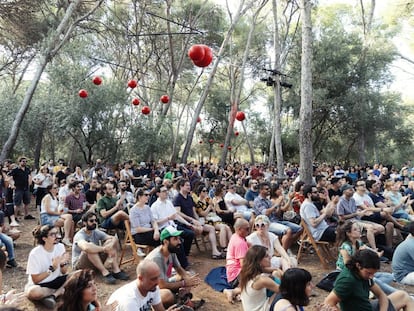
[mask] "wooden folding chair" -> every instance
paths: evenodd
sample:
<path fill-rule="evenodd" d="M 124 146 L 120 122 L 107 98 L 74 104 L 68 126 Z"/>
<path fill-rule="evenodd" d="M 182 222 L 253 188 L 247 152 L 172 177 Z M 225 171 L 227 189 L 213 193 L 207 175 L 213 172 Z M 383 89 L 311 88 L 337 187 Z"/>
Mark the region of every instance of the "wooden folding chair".
<path fill-rule="evenodd" d="M 141 258 L 137 253 L 138 248 L 139 248 L 143 249 L 146 254 L 148 254 L 152 248 L 148 245 L 144 245 L 138 244 L 135 243 L 131 232 L 131 227 L 129 219 L 124 221 L 125 225 L 125 237 L 124 242 L 122 246 L 122 248 L 120 260 L 120 266 L 129 262 L 133 261 L 134 264 L 138 264 Z M 132 247 L 131 248 L 132 253 L 132 257 L 124 260 L 125 253 L 128 246 Z"/>
<path fill-rule="evenodd" d="M 330 251 L 330 245 L 331 243 L 323 241 L 316 241 L 313 237 L 305 221 L 302 218 L 301 223 L 302 228 L 303 226 L 303 232 L 300 238 L 301 242 L 297 255 L 297 260 L 299 264 L 302 253 L 304 251 L 305 243 L 312 245 L 315 250 L 324 269 L 329 269 L 328 264 L 335 259 Z"/>

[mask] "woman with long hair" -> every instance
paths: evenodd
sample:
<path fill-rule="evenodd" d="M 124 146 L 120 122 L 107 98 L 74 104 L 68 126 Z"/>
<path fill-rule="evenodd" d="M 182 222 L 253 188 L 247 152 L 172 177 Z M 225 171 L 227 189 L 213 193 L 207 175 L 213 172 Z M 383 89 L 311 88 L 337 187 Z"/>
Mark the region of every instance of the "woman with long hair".
<path fill-rule="evenodd" d="M 195 205 L 196 211 L 199 217 L 200 218 L 204 219 L 205 223 L 212 225 L 215 229 L 219 231 L 219 241 L 220 247 L 224 250 L 226 249 L 232 234 L 230 227 L 225 223 L 222 220 L 216 213 L 212 204 L 209 199 L 207 189 L 205 185 L 201 185 L 196 189 L 196 193 L 198 197 L 197 203 Z"/>
<path fill-rule="evenodd" d="M 28 276 L 28 283 L 26 284 L 25 291 L 29 299 L 42 302 L 48 309 L 54 309 L 56 305 L 56 298 L 64 293 L 63 286 L 67 277 L 67 270 L 69 262 L 69 256 L 66 254 L 64 245 L 58 242 L 58 230 L 54 226 L 48 225 L 36 227 L 33 232 L 38 244 L 29 254 L 26 272 Z"/>
<path fill-rule="evenodd" d="M 281 283 L 279 288 L 280 292 L 281 299 L 277 301 L 271 310 L 274 311 L 302 311 L 304 310 L 303 306 L 307 306 L 309 303 L 309 298 L 311 294 L 313 286 L 312 281 L 311 283 L 312 278 L 311 274 L 307 270 L 299 268 L 293 268 L 286 270 L 281 279 Z"/>
<path fill-rule="evenodd" d="M 160 233 L 158 227 L 157 221 L 153 217 L 151 210 L 148 204 L 149 191 L 141 188 L 136 191 L 136 204 L 130 209 L 129 218 L 131 225 L 131 232 L 133 236 L 135 243 L 153 246 L 157 246 L 160 245 Z"/>
<path fill-rule="evenodd" d="M 267 289 L 275 293 L 279 293 L 279 287 L 269 274 L 264 274 L 265 268 L 270 267 L 270 256 L 268 255 L 266 247 L 259 245 L 254 245 L 248 250 L 244 259 L 241 271 L 239 276 L 240 280 L 242 306 L 244 311 L 268 311 L 275 294 L 268 298 L 266 292 Z"/>
<path fill-rule="evenodd" d="M 53 178 L 49 172 L 47 166 L 43 166 L 39 168 L 39 173 L 34 176 L 33 179 L 34 187 L 36 191 L 36 207 L 39 208 L 41 204 L 41 202 L 43 198 L 47 193 L 47 187 L 52 184 L 53 184 Z"/>
<path fill-rule="evenodd" d="M 72 215 L 68 213 L 64 213 L 64 210 L 59 209 L 58 195 L 58 191 L 59 187 L 55 184 L 47 186 L 47 193 L 44 197 L 41 202 L 40 216 L 42 225 L 50 225 L 64 228 L 64 237 L 61 242 L 67 246 L 71 246 L 70 238 L 73 236 L 74 228 Z"/>
<path fill-rule="evenodd" d="M 94 279 L 94 274 L 92 270 L 84 269 L 86 270 L 79 270 L 75 272 L 70 276 L 66 282 L 64 287 L 65 291 L 62 297 L 62 304 L 58 310 L 61 311 L 93 311 L 115 310 L 117 303 L 111 305 L 102 307 L 97 298 L 97 286 Z"/>
<path fill-rule="evenodd" d="M 344 270 L 346 263 L 350 261 L 353 255 L 359 250 L 366 249 L 370 249 L 361 240 L 361 227 L 357 222 L 347 221 L 337 227 L 337 243 L 339 250 L 338 258 L 336 264 L 338 270 Z M 397 290 L 388 284 L 393 281 L 394 277 L 391 273 L 381 272 L 376 272 L 373 279 L 387 295 L 396 291 Z M 375 251 L 380 258 L 384 252 L 377 252 Z"/>
<path fill-rule="evenodd" d="M 223 184 L 218 184 L 216 187 L 214 194 L 213 200 L 213 204 L 216 214 L 226 223 L 230 226 L 233 227 L 235 221 L 233 212 L 227 209 L 224 199 L 226 188 Z"/>

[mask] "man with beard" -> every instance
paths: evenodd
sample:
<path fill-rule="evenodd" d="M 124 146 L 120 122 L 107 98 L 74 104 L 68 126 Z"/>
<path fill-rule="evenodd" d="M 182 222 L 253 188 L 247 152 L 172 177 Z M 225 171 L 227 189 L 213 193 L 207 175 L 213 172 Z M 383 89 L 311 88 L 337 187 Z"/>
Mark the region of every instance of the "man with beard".
<path fill-rule="evenodd" d="M 156 263 L 148 260 L 143 260 L 138 265 L 136 270 L 137 274 L 137 279 L 123 286 L 115 291 L 110 297 L 106 305 L 111 305 L 112 303 L 117 302 L 117 311 L 126 311 L 145 310 L 164 311 L 165 309 L 161 301 L 161 297 L 165 291 L 169 292 L 169 289 L 160 289 L 158 285 L 160 276 L 160 270 Z M 167 309 L 170 311 L 180 310 L 180 308 L 174 305 Z"/>
<path fill-rule="evenodd" d="M 318 191 L 316 187 L 311 185 L 304 185 L 303 192 L 305 199 L 300 208 L 300 216 L 306 223 L 314 239 L 317 241 L 335 242 L 336 238 L 336 227 L 328 225 L 325 219 L 328 217 L 332 216 L 335 209 L 333 205 L 325 207 L 320 212 L 317 208 L 314 203 L 319 200 L 319 195 Z"/>
<path fill-rule="evenodd" d="M 174 304 L 175 300 L 175 294 L 182 288 L 188 291 L 193 287 L 198 286 L 201 281 L 197 274 L 192 275 L 183 269 L 179 262 L 176 253 L 180 252 L 181 241 L 180 236 L 182 232 L 172 226 L 168 226 L 162 230 L 160 237 L 161 245 L 153 250 L 147 255 L 146 259 L 155 262 L 158 266 L 160 270 L 159 285 L 160 289 L 165 289 L 169 290 L 161 292 L 161 299 L 164 306 L 170 306 Z M 172 274 L 172 268 L 174 268 L 177 273 L 174 277 Z"/>
<path fill-rule="evenodd" d="M 124 210 L 124 202 L 126 198 L 126 192 L 122 193 L 118 199 L 115 195 L 115 191 L 114 186 L 111 182 L 109 182 L 101 186 L 103 187 L 104 195 L 97 203 L 97 210 L 99 222 L 101 227 L 107 229 L 114 229 L 119 228 L 124 229 L 124 220 L 128 220 L 129 218 L 128 214 Z"/>
<path fill-rule="evenodd" d="M 118 247 L 119 243 L 116 237 L 108 235 L 96 228 L 97 226 L 97 215 L 91 211 L 83 215 L 82 220 L 84 227 L 75 234 L 72 250 L 72 265 L 74 270 L 81 269 L 95 269 L 99 270 L 107 284 L 115 284 L 117 279 L 124 280 L 128 280 L 129 276 L 119 268 L 119 261 L 118 257 L 119 251 Z M 112 273 L 107 270 L 104 264 L 107 259 L 109 264 L 111 264 L 113 272 Z"/>
<path fill-rule="evenodd" d="M 258 181 L 254 179 L 251 179 L 249 182 L 249 188 L 246 193 L 244 197 L 248 202 L 249 207 L 253 208 L 254 206 L 254 202 L 255 198 L 259 195 L 258 186 Z"/>

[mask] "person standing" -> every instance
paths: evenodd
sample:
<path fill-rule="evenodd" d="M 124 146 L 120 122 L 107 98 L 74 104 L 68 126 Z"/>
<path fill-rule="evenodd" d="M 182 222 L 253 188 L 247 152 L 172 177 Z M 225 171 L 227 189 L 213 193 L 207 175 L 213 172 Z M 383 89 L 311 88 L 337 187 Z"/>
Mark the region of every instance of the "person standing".
<path fill-rule="evenodd" d="M 9 174 L 9 176 L 13 177 L 14 183 L 14 200 L 15 208 L 18 212 L 21 208 L 23 204 L 24 210 L 24 219 L 29 220 L 33 220 L 36 218 L 29 214 L 28 207 L 30 203 L 31 199 L 30 186 L 32 182 L 31 174 L 30 170 L 27 166 L 27 158 L 22 156 L 18 160 L 18 167 L 14 168 Z"/>

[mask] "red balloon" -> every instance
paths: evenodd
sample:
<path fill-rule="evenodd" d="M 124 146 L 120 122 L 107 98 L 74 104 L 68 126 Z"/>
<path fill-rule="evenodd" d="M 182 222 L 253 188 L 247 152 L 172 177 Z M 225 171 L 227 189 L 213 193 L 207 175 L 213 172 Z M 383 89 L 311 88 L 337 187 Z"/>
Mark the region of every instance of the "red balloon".
<path fill-rule="evenodd" d="M 138 84 L 136 80 L 132 79 L 133 80 L 129 80 L 128 83 L 128 87 L 132 88 L 132 89 L 136 87 L 137 87 Z"/>
<path fill-rule="evenodd" d="M 211 144 L 215 143 L 214 142 L 214 139 L 210 139 L 209 142 Z"/>
<path fill-rule="evenodd" d="M 205 45 L 203 45 L 204 51 L 204 56 L 201 60 L 195 61 L 193 61 L 194 64 L 199 67 L 206 67 L 210 65 L 212 61 L 213 57 L 212 49 Z"/>
<path fill-rule="evenodd" d="M 81 98 L 85 98 L 88 97 L 88 92 L 84 89 L 80 89 L 78 93 Z"/>
<path fill-rule="evenodd" d="M 199 144 L 203 144 L 203 141 L 201 140 L 200 139 Z"/>
<path fill-rule="evenodd" d="M 228 150 L 231 151 L 232 149 L 232 147 L 230 146 L 228 146 Z"/>
<path fill-rule="evenodd" d="M 132 104 L 135 106 L 136 106 L 140 105 L 140 101 L 139 98 L 135 98 L 132 100 Z"/>
<path fill-rule="evenodd" d="M 150 107 L 146 106 L 144 106 L 141 111 L 143 113 L 141 114 L 147 115 L 149 114 L 151 110 Z"/>
<path fill-rule="evenodd" d="M 239 136 L 239 132 L 237 131 L 233 134 L 235 134 L 235 136 Z"/>
<path fill-rule="evenodd" d="M 167 103 L 168 103 L 170 99 L 168 95 L 162 95 L 160 99 L 161 102 L 166 104 Z"/>
<path fill-rule="evenodd" d="M 193 45 L 188 51 L 188 55 L 192 61 L 199 61 L 203 59 L 205 55 L 204 45 Z"/>
<path fill-rule="evenodd" d="M 242 111 L 238 111 L 236 114 L 236 119 L 239 121 L 244 121 L 245 119 L 245 113 Z"/>
<path fill-rule="evenodd" d="M 220 143 L 220 148 L 223 148 L 224 146 L 223 142 L 221 145 Z"/>
<path fill-rule="evenodd" d="M 197 117 L 197 123 L 201 123 L 202 119 L 199 117 Z"/>
<path fill-rule="evenodd" d="M 94 78 L 93 76 L 92 82 L 96 85 L 101 85 L 102 81 L 102 78 L 99 76 L 95 76 Z"/>

